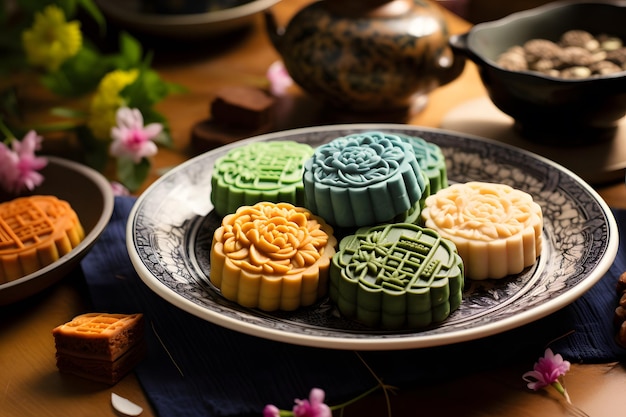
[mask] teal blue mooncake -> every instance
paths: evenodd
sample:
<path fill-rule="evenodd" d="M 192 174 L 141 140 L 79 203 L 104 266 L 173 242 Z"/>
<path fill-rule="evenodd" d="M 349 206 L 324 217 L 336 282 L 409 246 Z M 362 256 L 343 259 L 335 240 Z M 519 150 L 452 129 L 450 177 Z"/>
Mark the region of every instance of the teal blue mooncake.
<path fill-rule="evenodd" d="M 307 208 L 336 227 L 359 227 L 389 222 L 415 208 L 417 203 L 423 198 L 427 183 L 410 144 L 403 141 L 399 136 L 380 132 L 366 132 L 338 138 L 317 148 L 314 155 L 305 162 L 303 181 Z"/>

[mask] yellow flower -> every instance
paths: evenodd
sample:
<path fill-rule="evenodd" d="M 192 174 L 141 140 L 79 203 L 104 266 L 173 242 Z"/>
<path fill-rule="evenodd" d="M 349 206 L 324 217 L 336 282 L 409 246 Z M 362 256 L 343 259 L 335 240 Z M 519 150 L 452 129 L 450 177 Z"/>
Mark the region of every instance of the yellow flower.
<path fill-rule="evenodd" d="M 80 22 L 76 21 L 67 22 L 63 10 L 53 4 L 45 8 L 42 13 L 36 13 L 33 25 L 30 29 L 24 31 L 22 35 L 22 41 L 26 54 L 28 60 L 32 65 L 42 67 L 51 72 L 56 70 L 69 58 L 77 54 L 82 45 L 82 35 L 80 29 Z"/>
<path fill-rule="evenodd" d="M 110 138 L 111 128 L 116 125 L 116 113 L 118 109 L 126 104 L 120 93 L 124 88 L 134 82 L 140 73 L 137 69 L 127 71 L 121 70 L 115 70 L 107 74 L 103 77 L 91 102 L 89 119 L 87 124 L 95 137 L 99 139 L 106 139 Z"/>

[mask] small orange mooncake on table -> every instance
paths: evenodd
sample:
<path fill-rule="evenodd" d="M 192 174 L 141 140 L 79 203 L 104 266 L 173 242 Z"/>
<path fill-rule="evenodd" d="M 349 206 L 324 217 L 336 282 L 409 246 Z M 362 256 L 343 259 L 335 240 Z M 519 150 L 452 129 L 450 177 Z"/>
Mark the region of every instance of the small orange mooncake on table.
<path fill-rule="evenodd" d="M 75 317 L 70 321 L 53 329 L 52 333 L 55 340 L 57 369 L 63 373 L 71 374 L 95 381 L 113 385 L 123 378 L 127 374 L 142 360 L 146 350 L 144 339 L 144 324 L 143 313 L 132 314 L 86 313 Z"/>
<path fill-rule="evenodd" d="M 38 270 L 54 262 L 77 246 L 85 237 L 84 230 L 77 215 L 68 202 L 61 200 L 54 196 L 34 195 L 35 196 L 22 197 L 0 204 L 0 284 L 15 280 Z"/>
<path fill-rule="evenodd" d="M 336 241 L 332 227 L 321 218 L 312 214 L 309 210 L 286 203 L 261 202 L 251 206 L 242 206 L 234 213 L 226 216 L 214 234 L 210 258 L 210 280 L 220 291 L 225 298 L 246 307 L 270 311 L 280 310 L 289 311 L 313 304 L 327 293 L 330 263 L 335 251 Z"/>
<path fill-rule="evenodd" d="M 427 198 L 421 214 L 424 225 L 436 231 L 443 237 L 453 242 L 464 263 L 465 276 L 470 279 L 478 280 L 503 278 L 509 275 L 521 273 L 525 268 L 533 265 L 541 253 L 543 223 L 542 210 L 530 194 L 504 184 L 481 182 L 457 183 L 441 190 Z"/>

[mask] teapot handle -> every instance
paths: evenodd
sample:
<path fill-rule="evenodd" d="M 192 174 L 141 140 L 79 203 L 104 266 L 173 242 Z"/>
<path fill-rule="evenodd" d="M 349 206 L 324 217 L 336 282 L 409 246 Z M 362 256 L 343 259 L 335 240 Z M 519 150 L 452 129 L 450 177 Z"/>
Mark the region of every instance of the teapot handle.
<path fill-rule="evenodd" d="M 448 43 L 456 55 L 462 55 L 468 58 L 473 61 L 480 60 L 477 55 L 472 52 L 468 45 L 468 39 L 470 32 L 465 33 L 451 36 Z"/>
<path fill-rule="evenodd" d="M 464 54 L 457 52 L 453 47 L 448 47 L 443 49 L 442 53 L 439 56 L 436 64 L 440 71 L 438 77 L 439 85 L 444 85 L 456 79 L 464 70 L 466 61 L 466 57 Z"/>
<path fill-rule="evenodd" d="M 271 43 L 280 54 L 281 52 L 282 37 L 285 31 L 285 27 L 279 27 L 276 18 L 274 14 L 269 8 L 263 11 L 266 29 L 266 31 Z"/>

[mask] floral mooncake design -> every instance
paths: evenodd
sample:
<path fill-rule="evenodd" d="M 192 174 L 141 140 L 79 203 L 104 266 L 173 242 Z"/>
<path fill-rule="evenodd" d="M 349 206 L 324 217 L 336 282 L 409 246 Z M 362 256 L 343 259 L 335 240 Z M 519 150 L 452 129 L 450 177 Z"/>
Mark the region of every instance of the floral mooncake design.
<path fill-rule="evenodd" d="M 445 157 L 441 149 L 438 145 L 427 141 L 422 138 L 401 134 L 397 134 L 401 139 L 411 145 L 421 168 L 427 177 L 430 185 L 429 192 L 433 194 L 440 190 L 448 186 L 446 162 Z"/>
<path fill-rule="evenodd" d="M 314 213 L 322 217 L 329 223 L 338 227 L 356 227 L 372 225 L 390 221 L 396 217 L 412 209 L 422 196 L 426 186 L 419 164 L 409 144 L 403 141 L 399 136 L 377 132 L 369 132 L 337 138 L 317 148 L 311 158 L 305 162 L 303 180 L 306 199 L 305 205 Z"/>
<path fill-rule="evenodd" d="M 212 178 L 211 200 L 217 213 L 221 216 L 235 212 L 241 206 L 255 204 L 262 201 L 281 202 L 287 202 L 299 206 L 304 205 L 304 193 L 302 181 L 303 168 L 304 162 L 315 152 L 311 146 L 293 141 L 269 141 L 267 142 L 256 142 L 233 149 L 215 162 Z"/>
<path fill-rule="evenodd" d="M 424 327 L 444 320 L 461 305 L 464 278 L 462 261 L 451 242 L 442 238 L 434 231 L 413 224 L 397 223 L 359 229 L 356 233 L 341 240 L 339 250 L 332 259 L 329 295 L 342 315 L 370 326 L 392 329 Z"/>
<path fill-rule="evenodd" d="M 312 304 L 327 293 L 330 260 L 335 253 L 336 239 L 333 235 L 333 229 L 320 218 L 303 208 L 286 203 L 261 202 L 253 206 L 242 206 L 233 214 L 226 216 L 214 234 L 210 259 L 210 281 L 219 289 L 224 297 L 245 307 L 258 308 L 267 311 L 283 310 L 288 311 Z"/>
<path fill-rule="evenodd" d="M 428 197 L 421 215 L 425 226 L 434 229 L 444 237 L 454 242 L 463 260 L 467 278 L 481 280 L 490 278 L 497 279 L 522 272 L 525 268 L 534 264 L 541 253 L 543 221 L 541 206 L 534 202 L 530 194 L 503 184 L 476 182 L 469 182 L 462 184 L 454 184 Z"/>

